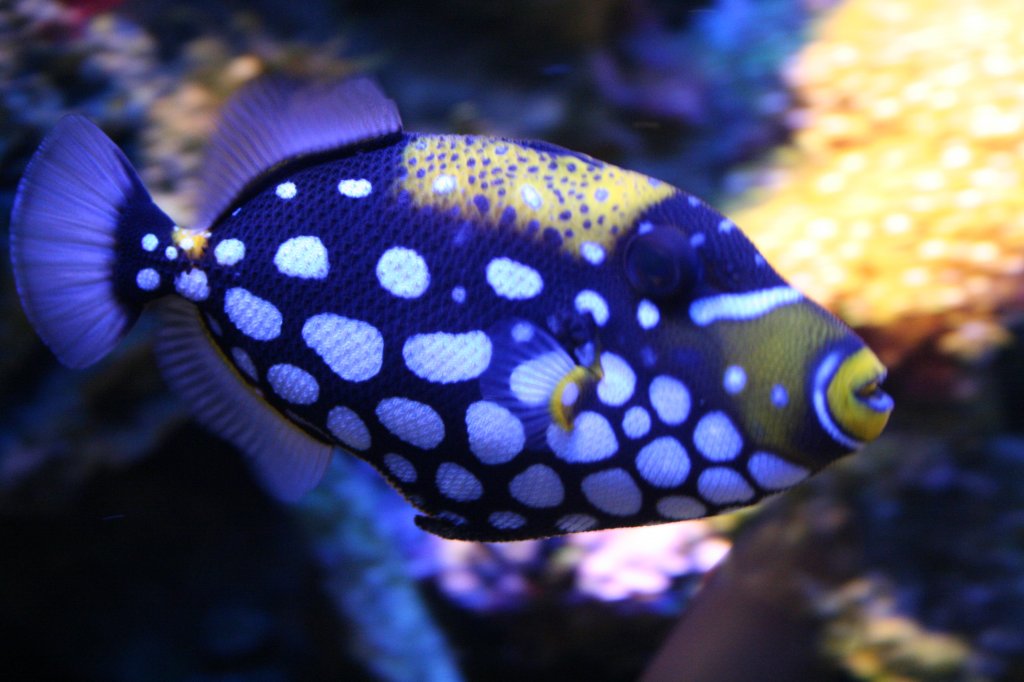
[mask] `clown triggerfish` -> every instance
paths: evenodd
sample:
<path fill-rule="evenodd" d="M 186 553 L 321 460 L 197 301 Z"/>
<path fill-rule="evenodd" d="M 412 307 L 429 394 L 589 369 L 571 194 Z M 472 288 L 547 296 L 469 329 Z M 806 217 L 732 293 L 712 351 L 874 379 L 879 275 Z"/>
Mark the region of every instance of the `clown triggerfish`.
<path fill-rule="evenodd" d="M 204 167 L 197 225 L 181 228 L 156 206 L 122 152 L 83 116 L 65 116 L 41 145 L 20 183 L 12 218 L 11 251 L 17 285 L 26 313 L 43 339 L 65 364 L 82 368 L 107 355 L 148 304 L 156 304 L 162 321 L 155 349 L 163 371 L 200 420 L 250 455 L 257 473 L 278 496 L 294 499 L 316 485 L 338 447 L 367 460 L 426 515 L 417 520 L 427 531 L 459 539 L 509 540 L 695 518 L 754 502 L 794 484 L 881 433 L 893 403 L 879 387 L 886 370 L 853 331 L 782 280 L 735 225 L 694 197 L 655 179 L 546 143 L 492 137 L 404 133 L 396 106 L 366 79 L 319 85 L 267 78 L 249 86 L 227 106 Z"/>

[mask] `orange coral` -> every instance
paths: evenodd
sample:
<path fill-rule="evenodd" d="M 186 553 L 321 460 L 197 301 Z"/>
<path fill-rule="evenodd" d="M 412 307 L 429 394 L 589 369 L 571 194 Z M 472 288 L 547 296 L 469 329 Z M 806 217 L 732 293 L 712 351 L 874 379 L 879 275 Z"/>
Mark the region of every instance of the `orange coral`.
<path fill-rule="evenodd" d="M 855 326 L 881 329 L 890 363 L 925 338 L 940 333 L 939 348 L 972 356 L 1006 336 L 996 316 L 1024 302 L 1024 3 L 1014 0 L 847 0 L 823 20 L 816 37 L 792 62 L 786 74 L 804 106 L 792 114 L 796 129 L 793 146 L 779 154 L 776 167 L 765 173 L 766 186 L 754 202 L 734 216 L 784 277 Z"/>

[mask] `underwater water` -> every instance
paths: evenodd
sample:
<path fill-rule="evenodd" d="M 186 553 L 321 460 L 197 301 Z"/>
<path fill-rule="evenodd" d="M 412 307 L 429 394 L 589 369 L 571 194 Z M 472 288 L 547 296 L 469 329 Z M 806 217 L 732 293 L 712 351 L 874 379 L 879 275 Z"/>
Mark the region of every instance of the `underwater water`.
<path fill-rule="evenodd" d="M 171 2 L 164 0 L 8 0 L 0 12 L 0 340 L 0 678 L 74 680 L 835 680 L 1024 680 L 1024 347 L 1019 316 L 1024 296 L 1024 7 L 1015 0 L 517 0 Z M 751 509 L 687 522 L 492 545 L 442 540 L 415 527 L 412 507 L 359 459 L 335 458 L 322 485 L 295 504 L 278 503 L 261 488 L 238 451 L 199 425 L 161 379 L 153 355 L 154 321 L 147 317 L 109 357 L 84 371 L 64 368 L 38 339 L 21 309 L 7 252 L 9 219 L 19 178 L 40 140 L 67 111 L 86 114 L 123 148 L 162 208 L 186 226 L 195 214 L 203 147 L 221 106 L 243 83 L 267 73 L 337 77 L 369 73 L 398 104 L 407 130 L 487 134 L 546 140 L 655 177 L 700 196 L 736 220 L 785 278 L 859 331 L 887 365 L 897 411 L 882 437 L 808 481 Z"/>

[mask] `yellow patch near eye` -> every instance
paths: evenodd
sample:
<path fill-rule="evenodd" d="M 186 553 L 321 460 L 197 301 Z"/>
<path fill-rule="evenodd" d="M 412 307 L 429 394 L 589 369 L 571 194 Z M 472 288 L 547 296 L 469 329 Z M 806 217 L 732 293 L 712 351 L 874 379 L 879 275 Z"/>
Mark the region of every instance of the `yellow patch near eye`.
<path fill-rule="evenodd" d="M 599 366 L 595 369 L 577 365 L 559 381 L 551 395 L 549 405 L 552 421 L 565 431 L 571 430 L 585 391 L 589 389 L 601 379 L 601 371 Z"/>
<path fill-rule="evenodd" d="M 207 230 L 201 232 L 187 229 L 176 226 L 173 231 L 171 237 L 173 243 L 192 260 L 198 260 L 204 255 L 210 234 Z"/>
<path fill-rule="evenodd" d="M 836 421 L 848 434 L 861 441 L 869 441 L 878 437 L 887 423 L 891 410 L 891 399 L 886 398 L 873 407 L 869 402 L 874 394 L 879 391 L 879 379 L 885 375 L 885 368 L 871 350 L 865 347 L 845 359 L 836 372 L 827 389 L 827 400 L 830 411 Z"/>
<path fill-rule="evenodd" d="M 403 152 L 403 160 L 407 173 L 396 188 L 410 193 L 414 204 L 447 210 L 457 206 L 464 217 L 481 218 L 493 225 L 509 224 L 533 239 L 560 242 L 561 249 L 578 257 L 588 255 L 583 249 L 590 248 L 591 262 L 596 244 L 611 252 L 618 235 L 624 233 L 647 208 L 677 192 L 672 186 L 640 174 L 555 148 L 539 149 L 496 138 L 449 135 L 414 136 Z"/>

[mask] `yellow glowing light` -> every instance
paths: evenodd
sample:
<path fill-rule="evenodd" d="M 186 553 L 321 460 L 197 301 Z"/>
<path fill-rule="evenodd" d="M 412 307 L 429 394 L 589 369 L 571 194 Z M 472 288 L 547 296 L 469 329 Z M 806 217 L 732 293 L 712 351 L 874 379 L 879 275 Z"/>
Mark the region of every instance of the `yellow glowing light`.
<path fill-rule="evenodd" d="M 197 260 L 203 256 L 208 242 L 209 232 L 192 230 L 179 227 L 176 226 L 172 233 L 172 242 L 192 260 Z"/>

